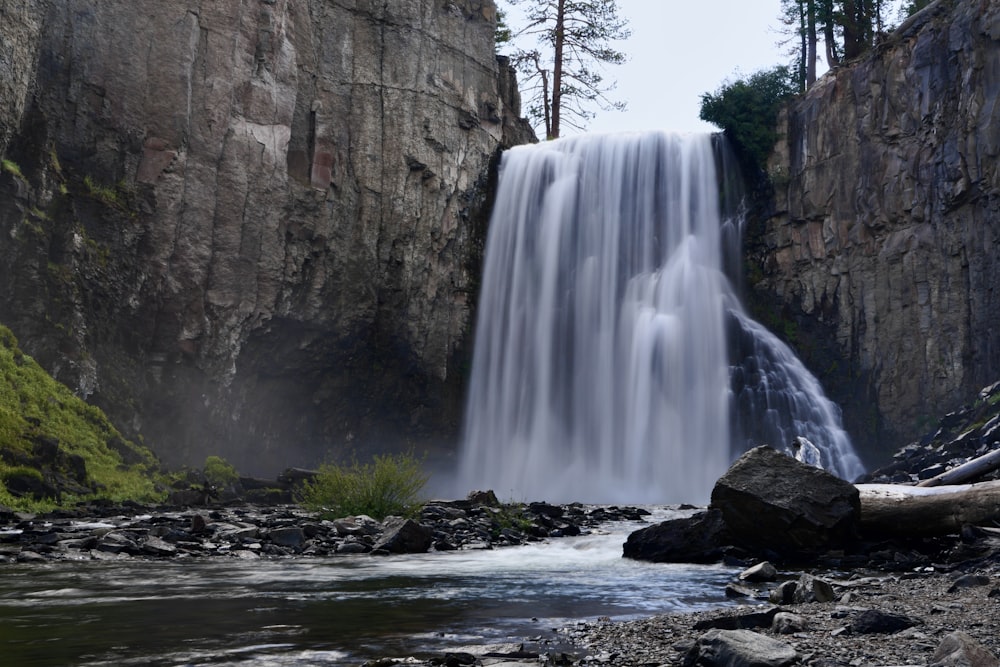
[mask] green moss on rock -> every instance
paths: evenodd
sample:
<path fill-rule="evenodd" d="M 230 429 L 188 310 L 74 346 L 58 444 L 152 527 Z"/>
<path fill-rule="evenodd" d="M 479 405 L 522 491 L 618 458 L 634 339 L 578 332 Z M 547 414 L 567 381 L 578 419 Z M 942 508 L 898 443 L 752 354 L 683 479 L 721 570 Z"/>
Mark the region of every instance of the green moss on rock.
<path fill-rule="evenodd" d="M 86 403 L 46 373 L 34 360 L 19 349 L 16 338 L 9 329 L 0 325 L 0 481 L 21 480 L 17 485 L 0 484 L 0 504 L 23 509 L 37 509 L 92 498 L 154 502 L 164 497 L 156 481 L 159 465 L 151 451 L 124 438 L 99 409 Z M 24 482 L 35 476 L 24 472 L 29 469 L 37 471 L 37 478 L 44 483 L 27 487 Z"/>

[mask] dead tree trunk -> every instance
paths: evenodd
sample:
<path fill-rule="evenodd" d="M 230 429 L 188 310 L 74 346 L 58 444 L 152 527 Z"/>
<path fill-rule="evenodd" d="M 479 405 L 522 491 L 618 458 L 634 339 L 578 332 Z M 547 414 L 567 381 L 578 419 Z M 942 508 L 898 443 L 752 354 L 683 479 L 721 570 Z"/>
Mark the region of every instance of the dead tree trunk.
<path fill-rule="evenodd" d="M 932 487 L 946 485 L 960 484 L 974 480 L 993 471 L 1000 467 L 1000 447 L 988 453 L 929 479 L 924 480 L 917 485 L 921 487 Z"/>
<path fill-rule="evenodd" d="M 1000 480 L 974 484 L 928 487 L 880 484 L 856 484 L 860 494 L 860 528 L 863 534 L 870 537 L 913 537 L 943 535 L 959 532 L 963 525 L 995 525 L 1000 518 Z"/>

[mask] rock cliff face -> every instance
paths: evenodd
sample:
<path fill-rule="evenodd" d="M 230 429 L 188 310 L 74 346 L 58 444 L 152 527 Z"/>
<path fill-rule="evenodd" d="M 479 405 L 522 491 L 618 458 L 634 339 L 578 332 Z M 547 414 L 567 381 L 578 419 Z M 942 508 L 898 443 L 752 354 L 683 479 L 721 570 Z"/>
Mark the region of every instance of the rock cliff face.
<path fill-rule="evenodd" d="M 928 430 L 930 419 L 973 398 L 981 387 L 1000 377 L 1000 63 L 1000 4 L 983 0 L 937 1 L 902 25 L 864 60 L 828 73 L 780 120 L 785 134 L 769 166 L 777 189 L 773 215 L 750 235 L 759 245 L 751 250 L 751 281 L 758 297 L 774 298 L 784 315 L 799 348 L 845 402 L 850 430 L 857 436 L 890 447 Z M 821 349 L 836 354 L 821 360 Z"/>
<path fill-rule="evenodd" d="M 529 140 L 515 94 L 494 55 L 495 4 L 490 0 L 180 0 L 149 2 L 0 0 L 1 66 L 0 149 L 21 173 L 0 173 L 0 318 L 52 373 L 138 433 L 169 463 L 200 463 L 208 452 L 229 457 L 247 472 L 269 472 L 281 465 L 311 463 L 344 449 L 397 446 L 407 438 L 417 445 L 456 433 L 490 175 L 500 147 Z"/>

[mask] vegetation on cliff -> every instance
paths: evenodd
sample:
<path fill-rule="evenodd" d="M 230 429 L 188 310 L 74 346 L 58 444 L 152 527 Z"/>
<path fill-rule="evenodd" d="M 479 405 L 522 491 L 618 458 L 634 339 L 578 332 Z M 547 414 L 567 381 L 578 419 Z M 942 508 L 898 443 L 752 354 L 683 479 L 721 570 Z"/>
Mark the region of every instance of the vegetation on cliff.
<path fill-rule="evenodd" d="M 154 479 L 159 463 L 147 448 L 124 439 L 98 408 L 89 405 L 47 374 L 35 361 L 20 350 L 16 339 L 9 329 L 0 325 L 0 482 L 0 504 L 19 509 L 46 509 L 75 500 L 94 499 L 153 501 L 161 500 L 163 495 Z"/>
<path fill-rule="evenodd" d="M 775 144 L 777 115 L 782 103 L 796 93 L 796 87 L 793 76 L 787 67 L 779 66 L 769 70 L 759 71 L 745 78 L 725 82 L 716 92 L 703 94 L 701 98 L 700 118 L 721 128 L 732 143 L 744 164 L 750 168 L 763 169 Z"/>

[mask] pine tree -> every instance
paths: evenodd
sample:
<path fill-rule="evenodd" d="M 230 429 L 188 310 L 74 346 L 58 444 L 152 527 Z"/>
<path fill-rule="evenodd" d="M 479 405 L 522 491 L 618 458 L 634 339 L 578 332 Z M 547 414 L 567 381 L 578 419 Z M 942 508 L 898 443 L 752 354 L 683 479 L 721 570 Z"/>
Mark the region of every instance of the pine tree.
<path fill-rule="evenodd" d="M 606 83 L 600 70 L 606 64 L 622 64 L 626 59 L 625 54 L 611 47 L 612 42 L 627 39 L 630 35 L 626 20 L 619 16 L 616 0 L 507 0 L 512 5 L 524 7 L 525 26 L 515 33 L 515 39 L 522 42 L 534 40 L 538 48 L 516 49 L 510 58 L 522 76 L 521 82 L 528 102 L 527 113 L 532 120 L 543 125 L 546 137 L 552 139 L 559 137 L 565 125 L 581 130 L 593 115 L 592 107 L 623 109 L 624 103 L 610 100 L 607 95 L 615 86 Z"/>

